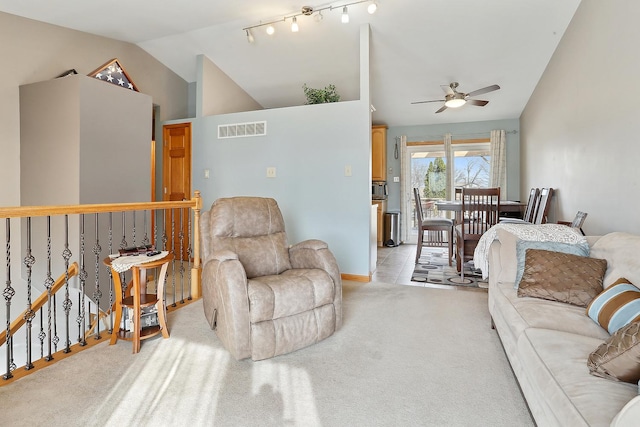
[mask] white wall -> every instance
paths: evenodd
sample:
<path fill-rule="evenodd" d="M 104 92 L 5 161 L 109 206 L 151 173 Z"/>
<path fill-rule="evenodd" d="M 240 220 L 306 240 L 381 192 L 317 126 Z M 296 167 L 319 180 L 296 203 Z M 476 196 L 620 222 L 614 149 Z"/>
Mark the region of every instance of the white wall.
<path fill-rule="evenodd" d="M 612 231 L 640 232 L 640 224 L 637 220 L 637 213 L 640 203 L 637 198 L 640 180 L 640 145 L 637 138 L 640 133 L 640 120 L 638 98 L 640 91 L 640 58 L 637 54 L 640 28 L 636 20 L 640 14 L 640 2 L 629 0 L 606 2 L 595 0 L 583 0 L 523 113 L 521 119 L 522 182 L 521 193 L 532 186 L 549 186 L 557 189 L 550 214 L 551 219 L 571 220 L 579 209 L 586 212 L 588 216 L 583 228 L 587 234 L 599 235 Z"/>

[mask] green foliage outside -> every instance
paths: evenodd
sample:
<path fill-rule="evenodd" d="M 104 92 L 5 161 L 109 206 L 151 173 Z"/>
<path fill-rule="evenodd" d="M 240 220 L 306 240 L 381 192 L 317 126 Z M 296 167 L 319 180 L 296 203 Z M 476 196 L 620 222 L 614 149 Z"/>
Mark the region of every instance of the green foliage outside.
<path fill-rule="evenodd" d="M 336 91 L 336 86 L 331 84 L 327 86 L 323 89 L 318 89 L 310 88 L 305 83 L 303 86 L 303 90 L 307 100 L 306 104 L 315 104 L 332 102 L 336 102 L 340 101 L 340 95 Z"/>
<path fill-rule="evenodd" d="M 443 158 L 439 157 L 430 162 L 424 179 L 424 198 L 435 198 L 444 199 L 446 195 L 446 165 Z"/>

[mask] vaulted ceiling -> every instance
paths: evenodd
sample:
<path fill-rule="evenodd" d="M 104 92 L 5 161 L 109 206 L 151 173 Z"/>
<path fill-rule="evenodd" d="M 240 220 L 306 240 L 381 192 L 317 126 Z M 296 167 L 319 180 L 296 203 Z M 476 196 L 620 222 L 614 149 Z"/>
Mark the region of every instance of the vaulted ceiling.
<path fill-rule="evenodd" d="M 371 15 L 366 11 L 370 1 L 348 6 L 350 23 L 341 23 L 342 6 L 353 1 L 321 3 L 293 0 L 190 0 L 182 2 L 166 0 L 139 0 L 111 5 L 85 0 L 67 0 L 63 3 L 44 0 L 0 0 L 0 11 L 137 44 L 189 82 L 196 81 L 196 56 L 203 53 L 266 109 L 305 103 L 302 85 L 321 88 L 333 83 L 343 100 L 359 99 L 359 34 L 362 23 L 371 27 L 371 100 L 376 110 L 373 114 L 374 123 L 396 126 L 511 119 L 519 117 L 581 0 L 377 0 L 378 11 Z M 410 104 L 415 101 L 445 98 L 441 85 L 460 82 L 459 91 L 468 92 L 494 84 L 500 85 L 502 89 L 476 97 L 490 102 L 483 107 L 469 105 L 435 114 L 442 103 Z M 317 12 L 309 16 L 298 16 L 299 33 L 290 32 L 291 20 L 282 18 L 300 13 L 302 6 L 327 7 L 320 21 Z M 251 29 L 254 41 L 250 44 L 243 28 L 274 20 L 275 34 L 268 36 L 262 27 Z"/>

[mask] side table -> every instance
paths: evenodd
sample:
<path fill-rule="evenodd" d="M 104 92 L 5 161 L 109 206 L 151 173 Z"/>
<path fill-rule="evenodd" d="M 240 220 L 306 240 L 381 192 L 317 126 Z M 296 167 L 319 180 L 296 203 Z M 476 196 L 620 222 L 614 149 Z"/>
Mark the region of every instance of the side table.
<path fill-rule="evenodd" d="M 109 345 L 114 345 L 118 339 L 133 341 L 133 353 L 139 353 L 141 340 L 149 338 L 161 333 L 164 338 L 170 338 L 166 322 L 166 309 L 163 298 L 167 270 L 169 263 L 175 258 L 171 252 L 162 258 L 147 262 L 140 256 L 142 262 L 131 265 L 132 277 L 132 287 L 130 296 L 123 297 L 123 292 L 126 288 L 122 284 L 120 273 L 114 269 L 110 258 L 105 258 L 104 263 L 110 266 L 112 273 L 116 300 L 114 304 L 115 315 L 113 331 Z M 158 325 L 143 327 L 141 323 L 141 313 L 143 308 L 150 307 L 155 305 L 157 309 Z M 156 279 L 156 294 L 147 294 L 147 270 L 154 269 L 160 267 L 160 272 Z M 133 308 L 133 331 L 124 330 L 120 328 L 123 311 L 128 308 Z"/>

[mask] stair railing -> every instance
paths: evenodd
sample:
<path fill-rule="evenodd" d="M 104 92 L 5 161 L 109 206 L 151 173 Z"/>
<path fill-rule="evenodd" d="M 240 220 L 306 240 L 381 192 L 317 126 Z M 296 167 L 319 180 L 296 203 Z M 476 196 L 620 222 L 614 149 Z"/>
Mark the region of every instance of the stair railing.
<path fill-rule="evenodd" d="M 166 291 L 164 298 L 169 310 L 201 296 L 199 223 L 202 200 L 197 190 L 191 200 L 181 201 L 51 206 L 0 207 L 0 220 L 5 219 L 4 231 L 0 226 L 0 238 L 5 241 L 5 264 L 0 266 L 0 277 L 5 277 L 5 284 L 2 294 L 6 305 L 0 305 L 0 319 L 6 318 L 6 327 L 0 334 L 0 359 L 5 356 L 1 386 L 25 375 L 33 370 L 103 341 L 121 325 L 113 325 L 114 295 L 112 272 L 103 262 L 108 255 L 131 246 L 151 246 L 158 250 L 172 251 L 175 255 L 165 289 L 171 289 L 171 295 Z M 77 326 L 76 345 L 71 342 L 73 315 Z M 33 355 L 39 342 L 40 356 Z M 125 284 L 130 282 L 124 273 L 121 279 Z M 108 293 L 108 301 L 103 300 L 105 289 Z M 12 320 L 15 311 L 20 313 Z M 34 300 L 32 295 L 40 293 Z"/>

